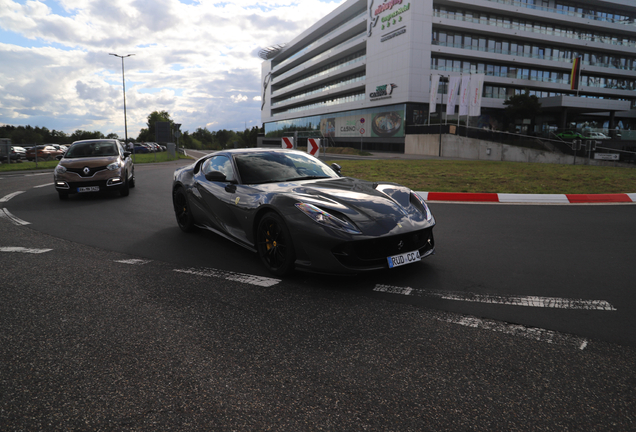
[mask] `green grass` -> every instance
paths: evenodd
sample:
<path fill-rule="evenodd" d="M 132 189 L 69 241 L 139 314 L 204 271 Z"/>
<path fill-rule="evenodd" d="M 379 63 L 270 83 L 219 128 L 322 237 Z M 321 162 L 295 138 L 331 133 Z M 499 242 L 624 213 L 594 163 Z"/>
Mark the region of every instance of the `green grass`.
<path fill-rule="evenodd" d="M 27 170 L 35 170 L 42 169 L 40 170 L 50 169 L 54 169 L 58 162 L 57 159 L 53 161 L 39 161 L 36 166 L 36 162 L 29 162 L 25 161 L 18 163 L 14 163 L 8 164 L 4 163 L 0 165 L 0 172 L 22 171 Z"/>
<path fill-rule="evenodd" d="M 582 194 L 619 193 L 636 193 L 636 168 L 525 163 L 476 161 L 420 160 L 375 160 L 371 161 L 341 160 L 336 163 L 342 166 L 342 175 L 373 181 L 389 181 L 399 183 L 418 191 L 442 192 L 498 193 L 546 194 L 559 193 Z"/>
<path fill-rule="evenodd" d="M 167 152 L 161 152 L 157 153 L 135 154 L 134 157 L 134 162 L 139 164 L 148 163 L 155 163 L 171 161 L 179 159 L 190 159 L 190 158 L 180 153 L 176 153 L 176 158 L 170 158 Z"/>
<path fill-rule="evenodd" d="M 0 165 L 0 172 L 5 172 L 29 170 L 47 170 L 54 169 L 58 163 L 57 159 L 52 161 L 38 161 L 37 165 L 33 162 L 24 161 L 20 163 L 14 163 L 8 164 L 4 163 Z M 165 162 L 178 159 L 189 159 L 189 158 L 179 153 L 176 158 L 170 158 L 167 152 L 161 152 L 159 153 L 137 154 L 134 155 L 134 163 L 139 164 Z"/>
<path fill-rule="evenodd" d="M 338 160 L 343 175 L 374 181 L 389 181 L 399 183 L 418 191 L 441 192 L 551 194 L 556 193 L 583 194 L 618 193 L 636 193 L 636 168 L 576 165 L 475 161 L 423 160 L 392 160 Z M 164 162 L 170 160 L 166 152 L 154 154 L 135 154 L 135 163 L 140 164 L 156 162 Z M 20 170 L 36 170 L 34 161 L 14 164 L 0 164 L 0 172 Z M 57 165 L 57 161 L 38 162 L 38 169 L 52 169 Z M 187 158 L 180 154 L 178 158 Z"/>

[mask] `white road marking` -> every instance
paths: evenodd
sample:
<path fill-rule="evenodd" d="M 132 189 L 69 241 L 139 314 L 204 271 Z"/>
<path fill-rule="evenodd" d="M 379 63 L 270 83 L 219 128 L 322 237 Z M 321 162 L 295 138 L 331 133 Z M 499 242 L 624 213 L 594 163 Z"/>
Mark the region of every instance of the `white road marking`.
<path fill-rule="evenodd" d="M 0 203 L 8 202 L 11 199 L 16 196 L 25 192 L 26 191 L 18 191 L 13 193 L 12 193 L 0 198 Z"/>
<path fill-rule="evenodd" d="M 502 193 L 498 194 L 499 202 L 504 203 L 548 203 L 569 204 L 568 198 L 563 194 L 507 194 Z"/>
<path fill-rule="evenodd" d="M 529 327 L 473 317 L 457 315 L 458 316 L 434 317 L 438 320 L 454 324 L 504 333 L 514 336 L 518 336 L 542 342 L 559 345 L 567 345 L 576 347 L 577 349 L 584 350 L 588 344 L 588 339 L 578 337 L 549 330 L 533 327 Z"/>
<path fill-rule="evenodd" d="M 50 183 L 45 184 L 36 186 L 32 187 L 34 188 L 41 188 L 51 186 L 55 184 L 52 182 Z"/>
<path fill-rule="evenodd" d="M 150 260 L 134 259 L 129 259 L 125 260 L 115 260 L 115 262 L 120 263 L 134 265 L 144 265 L 149 263 L 153 261 Z"/>
<path fill-rule="evenodd" d="M 278 284 L 281 280 L 264 277 L 261 277 L 252 275 L 225 271 L 208 268 L 198 269 L 190 268 L 192 269 L 173 269 L 177 272 L 195 275 L 207 277 L 213 277 L 255 285 L 263 287 L 270 287 Z"/>
<path fill-rule="evenodd" d="M 36 249 L 32 248 L 16 247 L 0 247 L 0 252 L 19 253 L 23 253 L 38 254 L 47 252 L 53 250 L 51 249 Z"/>
<path fill-rule="evenodd" d="M 0 218 L 4 218 L 7 219 L 12 223 L 16 225 L 27 225 L 31 222 L 27 222 L 18 218 L 10 213 L 8 209 L 4 208 L 3 208 L 1 209 L 0 210 Z"/>
<path fill-rule="evenodd" d="M 470 293 L 417 290 L 407 287 L 399 287 L 384 285 L 376 285 L 373 291 L 384 292 L 394 294 L 433 297 L 447 300 L 484 303 L 505 305 L 548 308 L 588 310 L 614 311 L 616 310 L 608 301 L 601 300 L 568 299 L 551 297 L 523 296 L 489 295 Z"/>

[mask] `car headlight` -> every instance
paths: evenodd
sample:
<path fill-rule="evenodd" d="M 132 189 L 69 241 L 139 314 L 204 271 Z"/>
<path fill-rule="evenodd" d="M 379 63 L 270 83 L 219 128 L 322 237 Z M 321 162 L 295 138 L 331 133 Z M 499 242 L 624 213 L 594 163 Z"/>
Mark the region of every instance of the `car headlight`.
<path fill-rule="evenodd" d="M 112 171 L 115 170 L 119 169 L 120 167 L 118 162 L 113 162 L 107 166 L 107 169 Z"/>
<path fill-rule="evenodd" d="M 411 201 L 425 216 L 427 221 L 431 221 L 433 217 L 431 212 L 426 203 L 421 197 L 420 195 L 414 192 L 411 192 Z"/>
<path fill-rule="evenodd" d="M 325 226 L 351 234 L 361 234 L 361 232 L 351 223 L 336 217 L 311 204 L 303 203 L 298 203 L 294 205 L 301 211 L 317 223 Z"/>
<path fill-rule="evenodd" d="M 55 173 L 58 174 L 62 174 L 66 172 L 67 170 L 63 165 L 59 164 L 58 164 L 55 169 Z"/>

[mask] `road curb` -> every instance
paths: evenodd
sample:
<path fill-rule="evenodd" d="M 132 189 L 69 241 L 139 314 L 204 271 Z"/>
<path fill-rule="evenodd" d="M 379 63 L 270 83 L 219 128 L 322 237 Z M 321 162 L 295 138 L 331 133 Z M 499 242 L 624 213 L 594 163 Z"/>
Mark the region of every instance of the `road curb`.
<path fill-rule="evenodd" d="M 417 192 L 426 201 L 468 202 L 509 203 L 536 203 L 559 204 L 576 204 L 599 203 L 636 203 L 636 193 L 614 194 L 516 194 L 494 193 L 466 193 L 444 192 Z"/>

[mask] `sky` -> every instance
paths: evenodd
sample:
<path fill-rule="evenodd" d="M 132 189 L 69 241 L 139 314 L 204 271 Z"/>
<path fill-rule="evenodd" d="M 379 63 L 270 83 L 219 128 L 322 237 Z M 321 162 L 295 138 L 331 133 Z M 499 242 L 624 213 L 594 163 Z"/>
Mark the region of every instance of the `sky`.
<path fill-rule="evenodd" d="M 181 130 L 192 132 L 199 128 L 237 130 L 261 126 L 261 58 L 257 55 L 260 49 L 289 42 L 345 1 L 343 0 L 19 0 L 0 0 L 0 125 L 43 127 L 71 134 L 77 130 L 99 131 L 105 134 L 115 133 L 124 139 L 124 99 L 121 58 L 108 54 L 133 55 L 124 59 L 126 111 L 128 137 L 135 139 L 152 111 L 167 111 L 175 123 L 182 123 Z"/>

